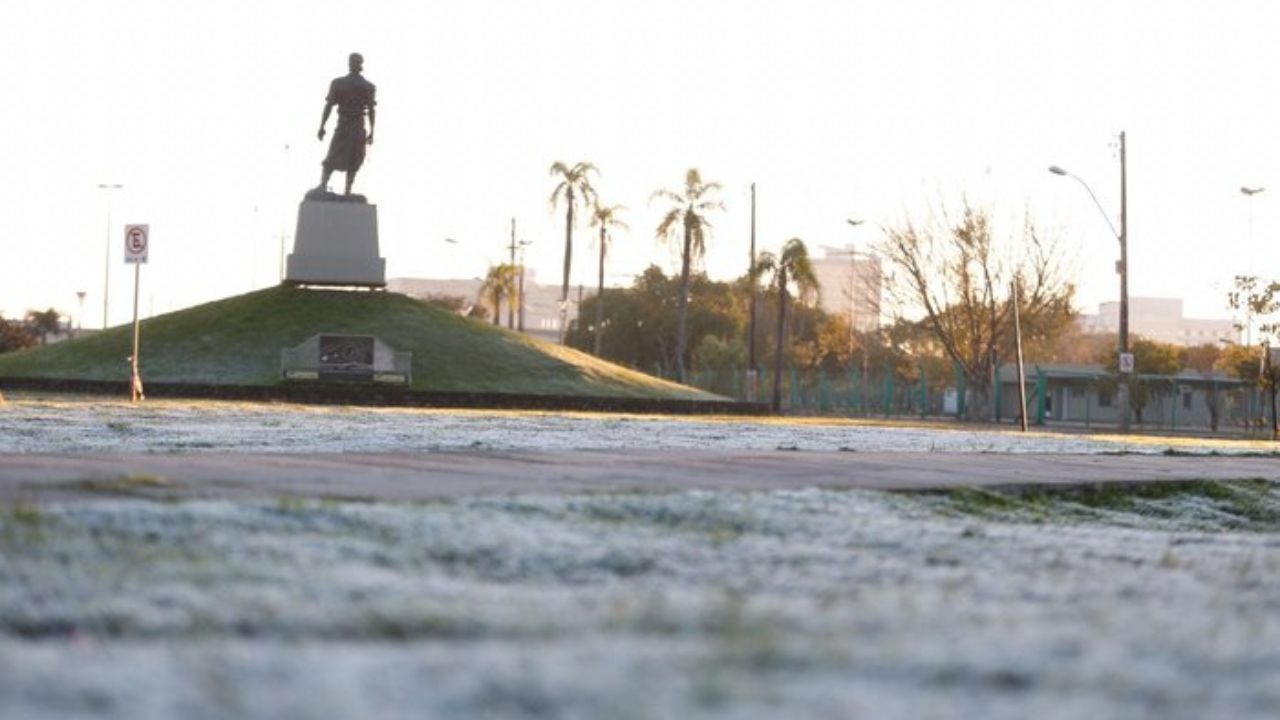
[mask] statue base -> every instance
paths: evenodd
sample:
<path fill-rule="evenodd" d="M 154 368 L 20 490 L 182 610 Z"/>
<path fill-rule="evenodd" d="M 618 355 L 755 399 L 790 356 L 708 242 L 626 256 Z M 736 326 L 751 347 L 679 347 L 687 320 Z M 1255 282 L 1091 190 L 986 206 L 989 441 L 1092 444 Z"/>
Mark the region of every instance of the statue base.
<path fill-rule="evenodd" d="M 287 258 L 285 283 L 308 285 L 385 287 L 385 259 L 379 256 L 376 206 L 360 202 L 307 199 L 300 204 L 294 250 Z"/>

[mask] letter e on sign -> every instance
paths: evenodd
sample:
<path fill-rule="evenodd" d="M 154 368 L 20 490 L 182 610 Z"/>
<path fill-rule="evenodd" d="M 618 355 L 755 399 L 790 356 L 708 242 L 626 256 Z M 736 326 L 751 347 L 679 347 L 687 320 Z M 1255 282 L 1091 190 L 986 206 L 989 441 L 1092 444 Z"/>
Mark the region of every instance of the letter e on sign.
<path fill-rule="evenodd" d="M 146 263 L 148 259 L 149 241 L 149 225 L 145 224 L 125 225 L 125 263 Z"/>

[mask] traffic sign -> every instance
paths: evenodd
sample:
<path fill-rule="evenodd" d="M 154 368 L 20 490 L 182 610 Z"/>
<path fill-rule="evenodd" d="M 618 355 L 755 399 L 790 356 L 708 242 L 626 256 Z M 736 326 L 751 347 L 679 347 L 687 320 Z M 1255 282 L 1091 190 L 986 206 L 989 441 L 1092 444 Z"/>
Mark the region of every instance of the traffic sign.
<path fill-rule="evenodd" d="M 148 259 L 149 243 L 149 225 L 145 224 L 125 225 L 125 263 L 146 263 Z"/>
<path fill-rule="evenodd" d="M 1119 353 L 1119 371 L 1122 373 L 1130 373 L 1134 372 L 1135 361 L 1134 360 L 1134 353 Z"/>

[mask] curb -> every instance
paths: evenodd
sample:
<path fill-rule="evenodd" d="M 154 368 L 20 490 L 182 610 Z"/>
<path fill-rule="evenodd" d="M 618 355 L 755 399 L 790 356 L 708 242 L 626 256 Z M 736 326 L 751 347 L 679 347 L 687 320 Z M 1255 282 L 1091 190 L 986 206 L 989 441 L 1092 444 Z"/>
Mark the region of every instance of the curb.
<path fill-rule="evenodd" d="M 471 392 L 417 391 L 394 387 L 297 382 L 273 386 L 146 382 L 146 394 L 153 398 L 228 400 L 309 404 L 434 408 L 503 409 L 631 413 L 646 414 L 731 415 L 760 416 L 771 414 L 766 404 L 731 401 L 667 399 Z M 54 393 L 130 396 L 129 381 L 108 381 L 36 378 L 0 378 L 0 390 L 27 390 Z"/>

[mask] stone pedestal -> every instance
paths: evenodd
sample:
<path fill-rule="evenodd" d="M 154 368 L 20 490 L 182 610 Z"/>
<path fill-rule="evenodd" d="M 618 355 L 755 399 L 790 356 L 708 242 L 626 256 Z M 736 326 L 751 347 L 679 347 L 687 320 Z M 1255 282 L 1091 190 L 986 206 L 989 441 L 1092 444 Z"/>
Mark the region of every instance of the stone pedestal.
<path fill-rule="evenodd" d="M 286 282 L 294 284 L 385 287 L 385 259 L 379 256 L 376 206 L 359 202 L 309 200 L 300 204 L 294 251 L 287 257 Z"/>

